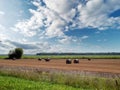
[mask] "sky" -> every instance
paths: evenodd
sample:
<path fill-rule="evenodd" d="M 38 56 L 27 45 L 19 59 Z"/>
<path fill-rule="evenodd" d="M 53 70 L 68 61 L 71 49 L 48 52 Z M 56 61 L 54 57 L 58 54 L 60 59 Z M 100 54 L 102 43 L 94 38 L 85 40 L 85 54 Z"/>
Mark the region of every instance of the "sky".
<path fill-rule="evenodd" d="M 120 1 L 118 0 L 0 0 L 0 54 L 8 54 L 9 50 L 13 50 L 13 49 L 18 47 L 23 48 L 25 54 L 34 54 L 42 52 L 72 52 L 76 53 L 97 52 L 120 52 Z"/>

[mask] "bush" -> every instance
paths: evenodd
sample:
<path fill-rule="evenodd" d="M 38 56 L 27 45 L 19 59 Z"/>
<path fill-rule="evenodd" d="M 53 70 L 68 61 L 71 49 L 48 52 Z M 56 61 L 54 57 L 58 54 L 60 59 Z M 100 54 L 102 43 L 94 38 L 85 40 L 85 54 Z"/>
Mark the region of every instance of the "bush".
<path fill-rule="evenodd" d="M 15 58 L 16 55 L 14 50 L 10 50 L 8 55 L 9 59 L 11 59 Z"/>
<path fill-rule="evenodd" d="M 23 53 L 23 49 L 21 48 L 16 48 L 15 50 L 16 58 L 19 59 L 22 57 Z"/>
<path fill-rule="evenodd" d="M 15 50 L 10 50 L 8 55 L 9 57 L 9 59 L 15 59 L 13 58 L 20 59 L 22 57 L 23 53 L 23 49 L 21 48 L 15 48 Z"/>

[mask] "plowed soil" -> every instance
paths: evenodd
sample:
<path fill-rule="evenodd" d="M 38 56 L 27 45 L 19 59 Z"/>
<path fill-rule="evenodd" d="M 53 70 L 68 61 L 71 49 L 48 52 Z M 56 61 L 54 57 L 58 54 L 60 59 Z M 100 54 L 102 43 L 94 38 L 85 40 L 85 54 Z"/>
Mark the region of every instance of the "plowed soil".
<path fill-rule="evenodd" d="M 82 59 L 78 60 L 81 61 L 77 64 L 74 64 L 72 61 L 72 64 L 66 64 L 66 60 L 64 59 L 60 59 L 58 60 L 52 59 L 48 62 L 44 61 L 45 60 L 39 61 L 36 59 L 29 59 L 13 60 L 2 60 L 1 58 L 0 62 L 0 66 L 15 67 L 26 67 L 35 68 L 50 69 L 60 70 L 69 71 L 82 71 L 97 72 L 111 73 L 120 74 L 120 60 L 116 59 L 118 60 L 114 59 L 93 59 L 90 61 L 89 61 L 86 59 Z"/>

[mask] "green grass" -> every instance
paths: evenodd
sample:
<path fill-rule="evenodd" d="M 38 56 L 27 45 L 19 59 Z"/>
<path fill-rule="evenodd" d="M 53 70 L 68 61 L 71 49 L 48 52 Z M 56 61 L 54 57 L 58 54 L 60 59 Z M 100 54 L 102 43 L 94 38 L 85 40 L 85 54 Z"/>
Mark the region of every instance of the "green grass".
<path fill-rule="evenodd" d="M 37 55 L 23 55 L 23 57 L 21 58 L 26 59 L 33 59 L 42 58 L 46 58 L 59 59 L 69 59 L 67 58 L 74 59 L 76 58 L 81 59 L 85 59 L 89 58 L 94 59 L 120 59 L 120 55 L 39 55 L 41 56 Z M 1 59 L 7 58 L 9 56 L 5 55 L 1 55 L 0 58 Z"/>
<path fill-rule="evenodd" d="M 42 55 L 38 56 L 36 55 L 33 55 L 29 56 L 23 56 L 24 59 L 29 59 L 29 58 L 33 59 L 40 58 L 46 58 L 59 59 L 69 59 L 67 58 L 74 59 L 76 58 L 81 59 L 85 59 L 89 58 L 96 59 L 120 59 L 120 55 Z"/>
<path fill-rule="evenodd" d="M 75 88 L 70 86 L 57 84 L 53 84 L 45 82 L 37 82 L 29 80 L 25 80 L 25 79 L 18 78 L 7 76 L 1 76 L 0 74 L 0 90 L 83 90 L 79 88 Z"/>
<path fill-rule="evenodd" d="M 38 71 L 31 72 L 21 71 L 0 71 L 0 87 L 4 88 L 0 90 L 28 90 L 24 88 L 29 88 L 29 90 L 63 90 L 67 89 L 65 90 L 120 90 L 120 78 L 113 78 L 115 79 L 109 78 L 105 78 L 89 77 L 84 77 L 79 75 L 73 74 L 71 74 L 57 73 L 44 72 Z M 12 89 L 3 89 L 7 87 L 11 87 Z M 18 89 L 19 86 L 22 89 Z M 14 87 L 16 89 L 13 89 Z M 117 80 L 117 84 L 116 82 Z M 29 86 L 31 87 L 28 87 Z"/>
<path fill-rule="evenodd" d="M 9 56 L 5 55 L 0 55 L 0 59 L 3 59 Z"/>

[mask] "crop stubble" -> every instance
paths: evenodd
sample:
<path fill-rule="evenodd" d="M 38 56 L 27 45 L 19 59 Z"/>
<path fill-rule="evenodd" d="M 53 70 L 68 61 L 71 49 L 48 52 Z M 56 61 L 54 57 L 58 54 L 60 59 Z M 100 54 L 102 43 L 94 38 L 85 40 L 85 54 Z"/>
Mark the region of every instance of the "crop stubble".
<path fill-rule="evenodd" d="M 29 68 L 29 70 L 31 70 L 30 68 L 39 70 L 39 69 L 44 71 L 45 70 L 51 71 L 53 70 L 57 71 L 72 72 L 84 72 L 85 74 L 87 73 L 100 74 L 104 76 L 104 74 L 107 75 L 107 74 L 116 75 L 120 76 L 120 60 L 110 59 L 111 60 L 107 59 L 93 59 L 90 61 L 89 61 L 86 59 L 80 59 L 80 63 L 78 64 L 73 64 L 75 63 L 70 64 L 66 64 L 65 61 L 65 59 L 58 59 L 60 60 L 52 59 L 51 61 L 47 62 L 43 60 L 41 61 L 36 60 L 38 59 L 29 59 L 13 60 L 6 60 L 2 59 L 4 60 L 0 60 L 0 69 L 4 67 L 8 67 L 9 68 L 13 67 L 14 69 L 17 68 L 15 69 L 20 68 L 24 69 L 28 68 L 27 69 Z"/>

